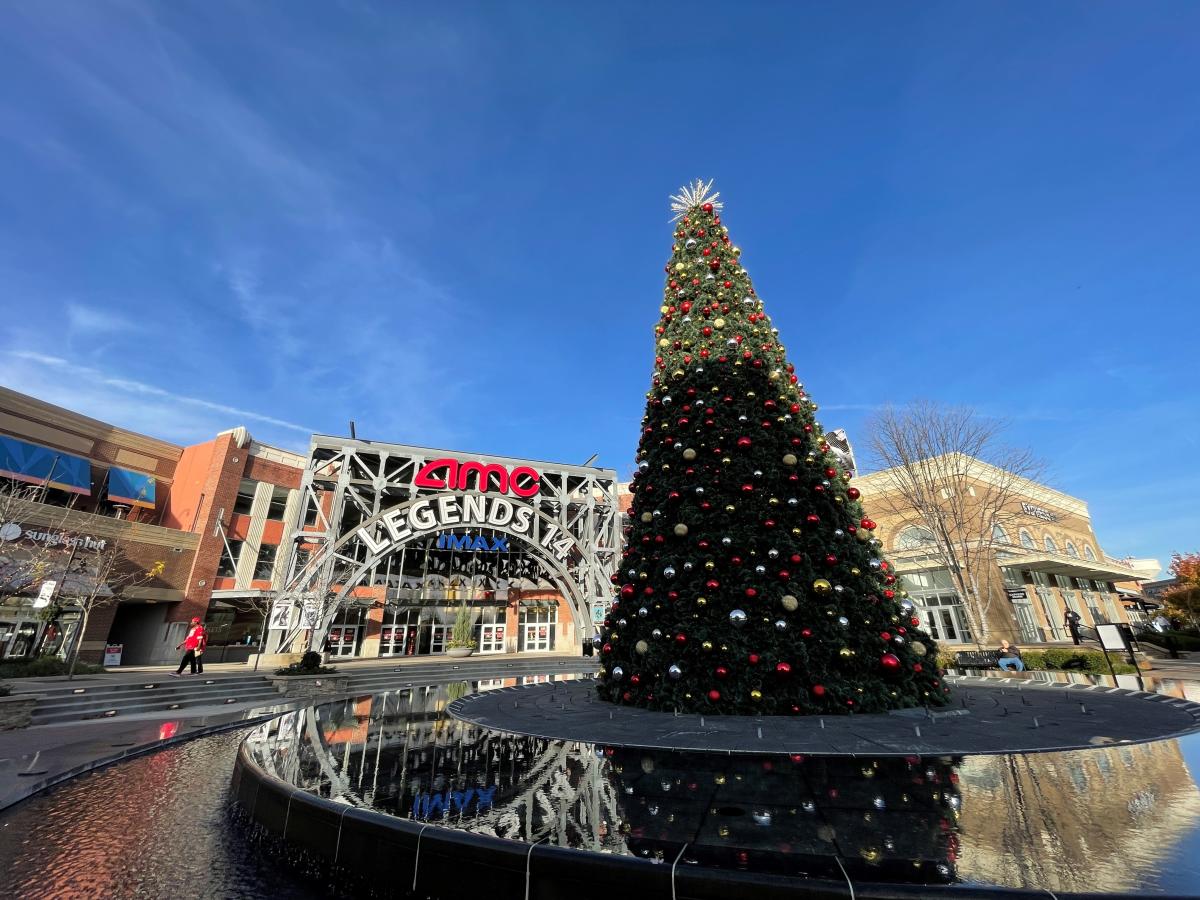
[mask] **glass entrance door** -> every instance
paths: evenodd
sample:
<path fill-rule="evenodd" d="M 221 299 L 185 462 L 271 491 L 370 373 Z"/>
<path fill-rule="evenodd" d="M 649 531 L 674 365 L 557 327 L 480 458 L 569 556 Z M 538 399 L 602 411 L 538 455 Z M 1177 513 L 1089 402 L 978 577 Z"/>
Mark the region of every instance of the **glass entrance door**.
<path fill-rule="evenodd" d="M 347 657 L 355 655 L 359 626 L 335 626 L 330 629 L 328 643 L 330 657 Z"/>
<path fill-rule="evenodd" d="M 1032 604 L 1028 601 L 1014 601 L 1014 612 L 1018 627 L 1021 641 L 1025 643 L 1034 643 L 1040 640 Z"/>
<path fill-rule="evenodd" d="M 528 651 L 546 651 L 550 650 L 549 625 L 545 623 L 527 623 L 523 626 L 524 632 L 523 650 Z"/>

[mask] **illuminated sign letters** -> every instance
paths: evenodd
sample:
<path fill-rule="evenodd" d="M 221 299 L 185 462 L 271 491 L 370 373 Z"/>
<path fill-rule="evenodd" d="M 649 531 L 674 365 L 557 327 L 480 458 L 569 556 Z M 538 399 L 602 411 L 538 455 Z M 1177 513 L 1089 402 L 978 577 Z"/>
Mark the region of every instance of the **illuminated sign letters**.
<path fill-rule="evenodd" d="M 444 531 L 454 527 L 499 528 L 528 539 L 562 562 L 576 546 L 574 539 L 557 525 L 543 520 L 543 529 L 535 535 L 536 510 L 527 504 L 506 498 L 469 494 L 459 496 L 442 494 L 418 499 L 407 507 L 390 510 L 379 517 L 376 524 L 359 526 L 357 535 L 372 554 L 381 555 L 414 538 L 427 533 Z M 443 533 L 438 540 L 438 549 L 509 551 L 508 538 L 499 536 L 488 538 Z"/>
<path fill-rule="evenodd" d="M 442 490 L 468 490 L 473 487 L 482 493 L 494 491 L 501 493 L 511 493 L 518 497 L 529 498 L 537 495 L 540 489 L 540 474 L 529 466 L 516 466 L 511 471 L 498 464 L 487 464 L 475 461 L 461 462 L 448 458 L 442 458 L 425 463 L 414 478 L 414 487 Z"/>

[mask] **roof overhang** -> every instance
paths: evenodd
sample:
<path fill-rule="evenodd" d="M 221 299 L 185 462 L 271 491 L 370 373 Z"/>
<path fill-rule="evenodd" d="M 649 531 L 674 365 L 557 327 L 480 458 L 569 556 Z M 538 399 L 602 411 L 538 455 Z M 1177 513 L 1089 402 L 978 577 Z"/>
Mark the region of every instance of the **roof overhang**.
<path fill-rule="evenodd" d="M 1017 566 L 1024 569 L 1058 575 L 1104 581 L 1131 581 L 1135 579 L 1135 573 L 1130 569 L 1117 564 L 1079 558 L 1043 551 L 1032 551 L 1023 553 L 1019 551 L 1005 550 L 997 554 L 997 564 L 1004 566 Z"/>

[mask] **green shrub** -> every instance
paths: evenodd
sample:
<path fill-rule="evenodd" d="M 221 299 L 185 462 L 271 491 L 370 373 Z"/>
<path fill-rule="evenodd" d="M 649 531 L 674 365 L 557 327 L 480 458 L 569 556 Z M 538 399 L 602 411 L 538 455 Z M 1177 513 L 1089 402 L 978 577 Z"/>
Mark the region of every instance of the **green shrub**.
<path fill-rule="evenodd" d="M 1040 650 L 1031 650 L 1029 651 L 1022 651 L 1022 659 L 1027 669 L 1047 669 L 1046 655 L 1046 651 Z"/>
<path fill-rule="evenodd" d="M 322 655 L 315 651 L 307 651 L 300 661 L 276 670 L 275 674 L 281 676 L 303 676 L 325 674 L 331 674 L 337 671 L 335 667 L 329 667 L 322 665 Z"/>
<path fill-rule="evenodd" d="M 54 656 L 44 656 L 30 660 L 11 660 L 0 662 L 0 678 L 34 678 L 67 675 L 69 667 L 66 662 Z M 76 666 L 76 674 L 98 674 L 107 671 L 101 666 L 80 662 Z"/>

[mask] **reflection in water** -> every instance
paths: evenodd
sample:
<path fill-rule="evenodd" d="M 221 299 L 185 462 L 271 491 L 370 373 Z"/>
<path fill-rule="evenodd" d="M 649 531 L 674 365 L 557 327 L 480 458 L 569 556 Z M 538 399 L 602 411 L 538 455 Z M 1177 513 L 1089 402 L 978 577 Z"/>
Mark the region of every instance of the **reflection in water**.
<path fill-rule="evenodd" d="M 259 764 L 291 783 L 325 797 L 405 818 L 523 842 L 547 841 L 558 846 L 698 865 L 839 878 L 843 867 L 856 881 L 961 882 L 1074 891 L 1158 889 L 1193 893 L 1200 879 L 1196 860 L 1182 848 L 1200 823 L 1200 796 L 1176 741 L 1066 753 L 958 758 L 743 756 L 612 748 L 497 733 L 459 722 L 444 714 L 445 704 L 465 691 L 459 684 L 386 693 L 294 712 L 254 730 L 247 742 Z M 484 690 L 512 683 L 496 681 L 470 686 Z"/>

